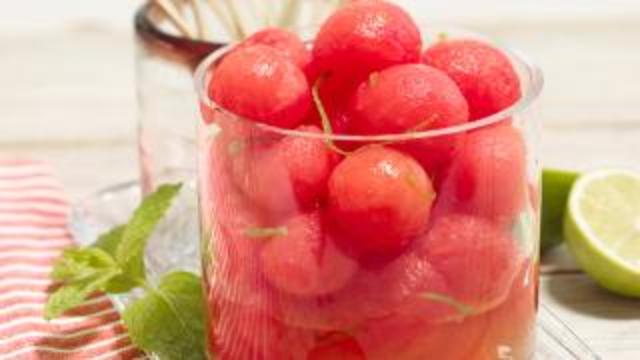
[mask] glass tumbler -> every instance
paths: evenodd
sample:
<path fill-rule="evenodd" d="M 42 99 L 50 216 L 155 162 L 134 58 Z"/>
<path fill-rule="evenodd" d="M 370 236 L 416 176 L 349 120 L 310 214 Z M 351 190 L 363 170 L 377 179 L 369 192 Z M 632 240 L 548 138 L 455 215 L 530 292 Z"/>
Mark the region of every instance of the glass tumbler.
<path fill-rule="evenodd" d="M 198 131 L 198 173 L 204 291 L 207 311 L 208 348 L 212 358 L 227 359 L 530 359 L 534 355 L 538 275 L 540 165 L 538 159 L 539 118 L 537 100 L 543 84 L 541 72 L 524 57 L 504 48 L 520 78 L 523 96 L 514 105 L 489 117 L 448 128 L 387 135 L 361 136 L 277 128 L 245 119 L 217 105 L 207 95 L 207 85 L 229 46 L 207 57 L 195 73 L 203 122 Z M 450 38 L 479 36 L 455 29 L 423 29 L 427 42 L 445 30 Z M 313 173 L 323 181 L 311 184 L 308 175 Z"/>
<path fill-rule="evenodd" d="M 213 43 L 189 39 L 169 31 L 166 26 L 169 21 L 164 13 L 149 3 L 139 9 L 134 19 L 135 30 L 137 91 L 138 97 L 138 143 L 142 190 L 145 194 L 154 190 L 163 183 L 174 181 L 188 181 L 193 183 L 195 178 L 195 128 L 198 116 L 197 107 L 193 105 L 197 98 L 193 90 L 193 72 L 197 64 L 206 56 L 222 45 Z"/>
<path fill-rule="evenodd" d="M 190 270 L 198 270 L 198 248 L 197 199 L 195 186 L 196 172 L 196 126 L 198 119 L 197 97 L 193 89 L 193 73 L 198 62 L 222 45 L 209 42 L 188 39 L 172 31 L 166 16 L 159 8 L 148 3 L 138 9 L 134 19 L 136 52 L 135 57 L 138 106 L 138 158 L 140 173 L 140 185 L 143 195 L 149 194 L 165 183 L 183 182 L 183 189 L 171 212 L 150 241 L 147 253 L 148 271 L 154 276 L 159 276 L 172 269 L 179 268 Z"/>

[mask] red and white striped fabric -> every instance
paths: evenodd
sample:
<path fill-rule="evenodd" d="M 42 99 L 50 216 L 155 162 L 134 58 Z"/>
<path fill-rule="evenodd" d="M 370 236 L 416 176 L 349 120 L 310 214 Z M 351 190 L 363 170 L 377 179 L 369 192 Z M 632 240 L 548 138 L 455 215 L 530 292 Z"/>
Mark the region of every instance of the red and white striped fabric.
<path fill-rule="evenodd" d="M 131 344 L 118 314 L 107 297 L 103 295 L 96 296 L 64 317 L 48 322 L 43 319 L 43 310 L 48 290 L 53 285 L 48 277 L 53 263 L 64 247 L 73 244 L 66 227 L 66 221 L 69 205 L 60 184 L 53 176 L 50 167 L 40 162 L 28 161 L 0 161 L 0 360 L 19 359 L 130 359 L 143 357 L 141 353 Z"/>

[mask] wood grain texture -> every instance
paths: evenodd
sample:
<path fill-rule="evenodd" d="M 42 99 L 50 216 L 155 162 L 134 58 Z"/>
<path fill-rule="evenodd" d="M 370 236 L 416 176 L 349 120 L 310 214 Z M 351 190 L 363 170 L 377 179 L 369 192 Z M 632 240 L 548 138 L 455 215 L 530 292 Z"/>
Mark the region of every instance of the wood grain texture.
<path fill-rule="evenodd" d="M 106 185 L 136 177 L 137 171 L 134 142 L 135 110 L 132 36 L 129 32 L 106 27 L 81 25 L 86 22 L 46 31 L 0 31 L 0 153 L 27 155 L 51 161 L 73 198 L 78 199 Z M 523 21 L 480 22 L 462 19 L 478 30 L 487 32 L 534 55 L 545 71 L 543 158 L 545 165 L 584 170 L 599 167 L 628 167 L 640 170 L 638 155 L 640 135 L 640 46 L 640 15 L 636 10 L 621 18 L 591 16 L 578 21 L 546 21 L 544 17 Z M 542 276 L 541 299 L 606 359 L 640 359 L 640 302 L 616 297 L 605 293 L 584 275 L 575 273 L 576 267 L 563 249 L 545 259 L 547 269 L 555 269 L 556 274 Z M 557 275 L 558 269 L 567 270 L 573 274 Z"/>
<path fill-rule="evenodd" d="M 38 33 L 10 33 L 0 32 L 0 78 L 2 82 L 0 89 L 1 128 L 0 143 L 9 144 L 60 142 L 92 143 L 96 141 L 111 141 L 130 138 L 135 128 L 135 109 L 133 65 L 134 61 L 131 36 L 125 32 L 113 33 L 100 28 L 78 27 L 72 29 Z"/>
<path fill-rule="evenodd" d="M 569 274 L 563 275 L 542 276 L 540 293 L 542 301 L 597 353 L 607 360 L 635 360 L 639 358 L 640 348 L 638 333 L 640 329 L 640 306 L 637 300 L 626 299 L 609 294 L 597 286 L 590 278 L 582 274 Z"/>

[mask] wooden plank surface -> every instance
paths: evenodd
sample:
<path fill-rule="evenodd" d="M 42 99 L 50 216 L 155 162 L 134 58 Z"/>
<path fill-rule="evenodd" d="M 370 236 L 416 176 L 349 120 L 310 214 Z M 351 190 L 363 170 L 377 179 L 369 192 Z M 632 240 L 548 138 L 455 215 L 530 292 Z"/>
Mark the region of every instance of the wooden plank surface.
<path fill-rule="evenodd" d="M 127 31 L 80 25 L 45 31 L 0 32 L 0 155 L 22 154 L 52 161 L 73 199 L 78 199 L 106 185 L 131 179 L 137 175 L 134 141 L 135 115 L 133 56 L 131 36 Z M 640 80 L 640 16 L 620 20 L 610 19 L 579 23 L 549 22 L 510 22 L 508 26 L 473 22 L 472 25 L 534 54 L 547 74 L 547 86 L 545 90 L 545 129 L 542 153 L 546 165 L 582 169 L 609 166 L 640 168 L 638 157 L 640 134 L 640 92 L 636 89 Z M 582 274 L 544 275 L 541 282 L 541 297 L 553 310 L 606 359 L 640 359 L 640 302 L 618 298 L 602 291 Z M 562 265 L 567 256 L 557 253 L 545 261 Z"/>

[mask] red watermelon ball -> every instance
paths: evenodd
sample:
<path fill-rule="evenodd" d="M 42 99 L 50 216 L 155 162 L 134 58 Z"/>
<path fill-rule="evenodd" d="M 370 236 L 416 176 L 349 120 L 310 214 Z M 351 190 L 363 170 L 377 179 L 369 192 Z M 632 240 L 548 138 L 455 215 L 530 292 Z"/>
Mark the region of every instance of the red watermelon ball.
<path fill-rule="evenodd" d="M 495 306 L 506 297 L 517 272 L 518 256 L 514 241 L 510 237 L 491 222 L 480 217 L 456 214 L 452 214 L 436 220 L 429 231 L 423 244 L 427 257 L 434 268 L 444 277 L 454 299 L 460 302 L 474 307 L 479 311 Z"/>
<path fill-rule="evenodd" d="M 422 64 L 408 64 L 394 66 L 377 73 L 370 75 L 369 79 L 361 84 L 351 99 L 348 115 L 352 132 L 365 135 L 382 134 L 398 134 L 445 128 L 466 123 L 468 119 L 468 107 L 465 99 L 455 83 L 445 74 L 439 70 Z M 435 176 L 439 170 L 450 162 L 459 144 L 459 136 L 442 136 L 441 137 L 413 140 L 398 144 L 398 147 L 414 156 L 427 170 L 431 176 Z"/>
<path fill-rule="evenodd" d="M 319 339 L 317 344 L 311 350 L 305 360 L 367 360 L 368 358 L 355 338 L 346 333 L 338 332 L 332 332 L 323 336 Z"/>
<path fill-rule="evenodd" d="M 391 134 L 439 128 L 460 124 L 466 122 L 468 117 L 468 110 L 466 101 L 454 82 L 442 72 L 434 68 L 421 64 L 407 64 L 394 66 L 379 72 L 373 73 L 368 79 L 360 85 L 351 100 L 349 111 L 352 121 L 351 127 L 355 133 L 368 135 L 379 134 Z"/>
<path fill-rule="evenodd" d="M 315 296 L 328 294 L 334 292 L 344 286 L 357 271 L 357 265 L 355 261 L 340 252 L 330 240 L 326 239 L 320 222 L 320 215 L 314 213 L 307 215 L 300 215 L 289 220 L 284 226 L 287 234 L 270 238 L 263 248 L 260 256 L 263 273 L 269 282 L 276 288 L 288 293 L 301 296 Z"/>
<path fill-rule="evenodd" d="M 300 210 L 314 209 L 326 193 L 328 179 L 334 167 L 338 161 L 338 155 L 330 150 L 322 139 L 305 136 L 290 135 L 284 137 L 278 142 L 271 146 L 261 146 L 255 143 L 243 150 L 249 153 L 232 163 L 232 175 L 235 181 L 252 203 L 270 213 L 271 217 L 287 216 Z M 314 134 L 322 134 L 321 130 L 317 126 L 305 125 L 297 128 L 297 130 Z"/>
<path fill-rule="evenodd" d="M 294 32 L 281 28 L 266 28 L 255 33 L 242 42 L 241 46 L 265 45 L 273 48 L 277 50 L 282 54 L 291 60 L 301 69 L 305 70 L 309 65 L 311 61 L 311 52 L 300 38 Z"/>
<path fill-rule="evenodd" d="M 327 218 L 335 240 L 341 248 L 351 255 L 361 259 L 389 258 L 397 255 L 418 235 L 425 229 L 435 195 L 430 179 L 419 164 L 410 157 L 398 151 L 381 146 L 371 146 L 362 148 L 346 157 L 334 170 L 329 180 L 328 193 Z"/>
<path fill-rule="evenodd" d="M 409 317 L 423 321 L 440 321 L 452 314 L 451 307 L 438 303 L 425 300 L 422 295 L 429 292 L 447 293 L 448 289 L 442 276 L 438 274 L 423 254 L 409 250 L 382 266 L 374 268 L 362 267 L 343 289 L 328 296 L 311 298 L 291 297 L 281 299 L 284 321 L 303 327 L 331 330 L 340 329 L 353 329 L 371 319 L 391 318 L 397 316 Z"/>
<path fill-rule="evenodd" d="M 467 100 L 469 107 L 471 120 L 476 120 L 489 116 L 507 108 L 519 100 L 521 96 L 521 86 L 519 78 L 509 58 L 501 51 L 488 44 L 474 40 L 446 40 L 438 43 L 425 51 L 422 58 L 424 63 L 439 69 L 443 71 L 455 81 Z"/>
<path fill-rule="evenodd" d="M 286 128 L 293 128 L 300 124 L 308 114 L 312 103 L 310 89 L 303 71 L 280 51 L 265 45 L 254 45 L 235 49 L 222 59 L 219 65 L 212 70 L 212 76 L 209 86 L 209 95 L 217 104 L 230 111 L 247 119 L 271 125 Z"/>
<path fill-rule="evenodd" d="M 520 131 L 506 122 L 468 133 L 464 145 L 457 155 L 441 190 L 441 195 L 446 198 L 450 198 L 456 208 L 470 214 L 481 215 L 508 225 L 523 208 L 527 200 L 526 149 L 525 141 Z"/>
<path fill-rule="evenodd" d="M 335 72 L 367 74 L 372 71 L 379 70 L 392 65 L 419 61 L 422 43 L 420 33 L 418 28 L 412 19 L 402 8 L 385 1 L 362 0 L 350 3 L 340 8 L 329 17 L 321 27 L 317 36 L 312 50 L 314 61 L 321 72 Z"/>
<path fill-rule="evenodd" d="M 297 359 L 304 358 L 314 345 L 315 341 L 313 332 L 309 330 L 290 327 L 274 319 L 273 314 L 258 307 L 244 306 L 224 301 L 213 300 L 217 303 L 210 309 L 210 325 L 208 330 L 210 351 L 219 359 Z"/>

